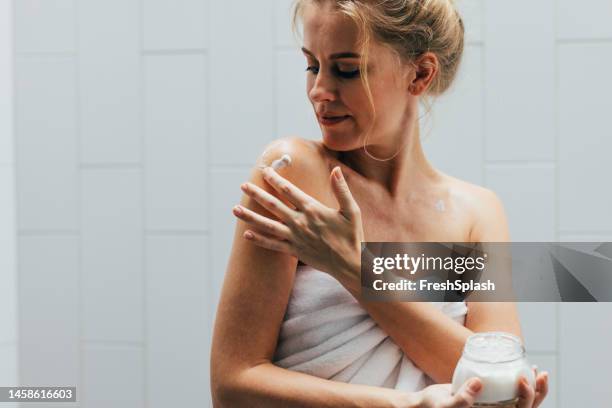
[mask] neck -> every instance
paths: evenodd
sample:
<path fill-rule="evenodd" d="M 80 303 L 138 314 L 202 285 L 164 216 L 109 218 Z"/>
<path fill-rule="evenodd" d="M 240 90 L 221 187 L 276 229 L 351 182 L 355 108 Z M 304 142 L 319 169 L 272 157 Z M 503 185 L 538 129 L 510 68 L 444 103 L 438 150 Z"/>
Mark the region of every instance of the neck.
<path fill-rule="evenodd" d="M 367 179 L 383 187 L 391 197 L 403 197 L 416 186 L 423 185 L 425 181 L 435 179 L 439 174 L 426 159 L 421 145 L 418 120 L 414 120 L 413 126 L 408 126 L 406 131 L 397 137 L 394 142 L 387 145 L 373 144 L 366 145 L 368 152 L 366 153 L 363 147 L 354 150 L 341 153 L 342 161 Z M 392 156 L 391 159 L 382 161 L 379 159 L 387 159 Z M 379 160 L 370 157 L 373 156 Z"/>

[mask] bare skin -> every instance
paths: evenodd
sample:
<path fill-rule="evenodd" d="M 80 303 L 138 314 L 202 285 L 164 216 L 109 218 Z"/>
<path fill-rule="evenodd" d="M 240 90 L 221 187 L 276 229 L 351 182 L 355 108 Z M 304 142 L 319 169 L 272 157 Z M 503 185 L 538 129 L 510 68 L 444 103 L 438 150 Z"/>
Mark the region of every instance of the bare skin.
<path fill-rule="evenodd" d="M 298 259 L 288 254 L 263 248 L 243 238 L 246 230 L 265 232 L 265 228 L 258 228 L 246 222 L 238 222 L 216 320 L 211 362 L 213 394 L 217 406 L 306 406 L 337 407 L 350 406 L 451 407 L 470 406 L 475 395 L 455 395 L 456 401 L 447 402 L 451 397 L 448 388 L 427 388 L 417 394 L 374 387 L 334 382 L 282 369 L 272 364 L 276 342 L 292 287 Z M 470 304 L 465 328 L 429 305 L 387 302 L 377 309 L 362 303 L 371 315 L 417 365 L 433 378 L 446 375 L 440 382 L 448 382 L 466 338 L 474 331 L 503 330 L 519 334 L 517 321 L 495 311 L 495 306 L 507 307 L 509 305 L 476 303 Z M 321 203 L 337 209 L 339 205 L 330 188 L 330 169 L 340 164 L 352 189 L 350 169 L 318 143 L 295 138 L 273 142 L 256 164 L 266 164 L 269 157 L 279 157 L 287 153 L 293 158 L 292 165 L 278 171 L 288 180 Z M 492 235 L 496 224 L 495 213 L 487 216 L 487 199 L 491 193 L 478 187 L 482 197 L 475 197 L 471 208 L 473 227 L 464 229 L 465 234 L 457 240 L 464 242 L 477 223 L 490 226 L 485 231 Z M 523 408 L 536 407 L 547 394 L 546 372 L 538 376 L 536 391 L 526 384 L 521 385 Z M 402 236 L 394 234 L 392 229 L 376 229 L 376 222 L 363 222 L 375 229 L 366 229 L 365 239 L 426 241 L 417 232 Z M 263 180 L 261 169 L 256 166 L 250 179 L 251 183 L 291 206 L 290 202 Z M 242 206 L 270 219 L 278 218 L 263 207 L 248 193 L 241 200 Z M 355 199 L 360 205 L 373 197 L 366 190 L 363 196 L 356 195 Z M 364 212 L 362 219 L 376 219 L 378 212 Z M 438 234 L 443 234 L 449 225 L 438 224 Z M 448 371 L 439 375 L 441 368 Z M 431 240 L 437 236 L 424 236 Z M 447 398 L 446 406 L 442 396 Z"/>
<path fill-rule="evenodd" d="M 493 192 L 443 174 L 432 167 L 424 156 L 418 135 L 418 99 L 426 92 L 438 69 L 436 56 L 427 52 L 415 65 L 395 68 L 393 53 L 379 44 L 372 44 L 369 68 L 373 99 L 378 113 L 374 118 L 369 111 L 369 102 L 360 81 L 340 75 L 338 71 L 354 72 L 359 57 L 331 58 L 332 54 L 356 51 L 356 28 L 333 10 L 312 5 L 304 12 L 306 58 L 310 69 L 307 84 L 308 96 L 318 117 L 348 115 L 348 119 L 332 126 L 321 123 L 322 141 L 312 142 L 297 138 L 282 139 L 269 145 L 252 172 L 247 192 L 243 197 L 232 249 L 216 318 L 211 359 L 211 380 L 216 406 L 424 407 L 469 407 L 476 393 L 451 397 L 442 387 L 415 393 L 330 381 L 280 368 L 272 364 L 277 338 L 293 285 L 298 257 L 266 247 L 261 239 L 267 232 L 263 218 L 280 221 L 273 208 L 262 205 L 262 191 L 290 209 L 295 206 L 263 179 L 259 165 L 267 165 L 287 153 L 292 157 L 292 165 L 278 171 L 288 182 L 328 208 L 339 209 L 338 196 L 332 188 L 331 169 L 340 165 L 351 194 L 360 210 L 359 221 L 366 241 L 389 241 L 492 242 L 509 240 L 506 218 L 500 201 Z M 385 330 L 412 361 L 437 382 L 448 383 L 467 337 L 475 331 L 501 330 L 521 335 L 514 303 L 471 303 L 464 327 L 427 303 L 361 302 L 358 293 L 351 291 L 374 320 Z M 522 386 L 524 408 L 539 406 L 547 391 L 546 375 L 538 376 L 536 390 Z M 345 242 L 341 252 L 348 253 L 355 250 L 355 236 Z M 363 150 L 363 143 L 375 157 L 394 157 L 386 162 L 374 161 Z M 247 229 L 257 235 L 251 243 L 243 237 Z M 444 202 L 444 211 L 439 211 L 438 200 Z M 350 290 L 350 283 L 339 282 Z M 264 216 L 255 220 L 254 213 Z"/>

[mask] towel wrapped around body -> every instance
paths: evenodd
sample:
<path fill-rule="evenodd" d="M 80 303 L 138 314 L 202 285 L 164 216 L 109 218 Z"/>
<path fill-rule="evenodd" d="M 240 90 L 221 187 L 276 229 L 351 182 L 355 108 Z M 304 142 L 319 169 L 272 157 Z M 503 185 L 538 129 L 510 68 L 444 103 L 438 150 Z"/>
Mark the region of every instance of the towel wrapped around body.
<path fill-rule="evenodd" d="M 420 390 L 434 383 L 426 374 L 412 363 L 390 337 L 383 331 L 349 292 L 336 280 L 328 274 L 301 263 L 297 268 L 294 284 L 280 332 L 274 359 L 274 365 L 327 379 L 349 383 L 386 387 L 410 392 Z M 439 309 L 454 320 L 463 325 L 467 311 L 466 302 L 431 302 Z"/>

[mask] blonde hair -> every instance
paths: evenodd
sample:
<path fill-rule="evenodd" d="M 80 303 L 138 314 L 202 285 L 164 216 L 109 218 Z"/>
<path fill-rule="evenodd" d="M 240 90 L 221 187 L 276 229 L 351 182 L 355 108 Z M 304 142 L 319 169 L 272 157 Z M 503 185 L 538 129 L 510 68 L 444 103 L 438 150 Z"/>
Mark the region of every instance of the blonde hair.
<path fill-rule="evenodd" d="M 368 48 L 373 39 L 388 47 L 394 52 L 401 62 L 413 64 L 417 58 L 427 52 L 435 54 L 438 60 L 439 68 L 426 93 L 425 97 L 442 95 L 451 85 L 456 75 L 462 58 L 464 46 L 464 24 L 454 5 L 453 0 L 294 0 L 292 24 L 294 33 L 297 33 L 297 23 L 302 14 L 304 6 L 308 3 L 320 4 L 326 1 L 331 1 L 337 10 L 351 18 L 356 25 L 360 34 L 361 59 L 360 64 L 361 78 L 368 97 L 373 114 L 376 114 L 366 69 L 368 62 Z M 426 97 L 423 102 L 429 111 L 430 103 Z"/>

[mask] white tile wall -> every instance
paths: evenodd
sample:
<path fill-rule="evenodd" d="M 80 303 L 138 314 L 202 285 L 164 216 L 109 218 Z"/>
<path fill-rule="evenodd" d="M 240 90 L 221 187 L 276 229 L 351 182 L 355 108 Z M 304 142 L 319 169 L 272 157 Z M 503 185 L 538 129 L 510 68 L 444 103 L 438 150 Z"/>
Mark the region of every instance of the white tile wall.
<path fill-rule="evenodd" d="M 6 0 L 0 0 L 0 90 L 0 157 L 0 385 L 5 386 L 19 386 L 18 359 L 19 341 L 18 325 L 17 242 L 16 197 L 16 180 L 14 148 L 14 52 L 13 15 L 14 7 L 13 2 Z M 9 408 L 16 408 L 18 404 L 4 403 Z"/>
<path fill-rule="evenodd" d="M 467 43 L 481 43 L 484 39 L 483 29 L 485 20 L 484 19 L 484 12 L 485 0 L 463 0 L 455 3 L 464 23 L 465 29 L 465 39 Z"/>
<path fill-rule="evenodd" d="M 483 83 L 482 60 L 483 56 L 482 47 L 478 45 L 467 45 L 465 51 L 456 80 L 449 92 L 434 101 L 430 112 L 422 119 L 424 124 L 421 134 L 425 151 L 432 164 L 444 172 L 473 183 L 482 184 L 483 180 L 483 148 L 484 144 L 483 123 Z"/>
<path fill-rule="evenodd" d="M 21 53 L 44 52 L 74 52 L 76 48 L 76 35 L 75 16 L 77 4 L 77 0 L 14 0 L 15 10 L 15 18 L 18 23 L 15 28 L 16 51 Z"/>
<path fill-rule="evenodd" d="M 151 236 L 147 238 L 146 314 L 146 337 L 148 341 L 146 347 L 146 370 L 149 407 L 192 406 L 209 406 L 210 402 L 206 388 L 209 383 L 209 369 L 210 331 L 211 317 L 209 299 L 205 295 L 209 289 L 208 238 L 197 235 L 185 236 Z"/>
<path fill-rule="evenodd" d="M 580 404 L 584 406 L 602 406 L 601 399 L 610 399 L 612 395 L 607 379 L 607 372 L 612 364 L 610 353 L 606 351 L 612 342 L 612 324 L 609 319 L 612 312 L 612 303 L 587 304 L 577 303 L 558 304 L 559 314 L 559 355 L 558 359 L 559 373 L 558 381 L 559 407 L 567 408 Z M 612 233 L 561 234 L 560 242 L 612 242 Z"/>
<path fill-rule="evenodd" d="M 612 231 L 612 217 L 609 212 L 612 205 L 612 190 L 609 186 L 612 172 L 612 164 L 609 159 L 612 148 L 612 134 L 609 123 L 609 100 L 608 95 L 612 94 L 612 83 L 608 73 L 612 71 L 612 41 L 607 43 L 563 44 L 558 47 L 559 59 L 559 178 L 560 229 L 568 231 L 584 230 L 591 231 Z M 589 68 L 587 72 L 584 68 L 587 60 Z"/>
<path fill-rule="evenodd" d="M 556 303 L 548 302 L 522 302 L 517 304 L 526 349 L 530 353 L 553 353 L 557 351 L 557 318 L 558 312 Z"/>
<path fill-rule="evenodd" d="M 0 383 L 4 386 L 18 386 L 18 359 L 17 355 L 18 351 L 18 347 L 16 343 L 9 344 L 0 344 L 0 362 L 2 362 L 2 366 L 0 369 Z M 3 403 L 3 408 L 20 408 L 17 403 Z"/>
<path fill-rule="evenodd" d="M 172 1 L 162 0 L 143 0 L 142 5 L 144 50 L 190 50 L 207 48 L 208 34 L 209 0 L 176 0 Z"/>
<path fill-rule="evenodd" d="M 211 2 L 211 18 L 210 67 L 210 102 L 209 109 L 211 125 L 211 155 L 213 165 L 254 165 L 253 152 L 261 150 L 265 144 L 277 137 L 274 132 L 275 121 L 274 84 L 274 36 L 273 11 L 274 1 L 244 1 L 237 8 L 234 2 L 218 1 Z"/>
<path fill-rule="evenodd" d="M 144 60 L 145 150 L 145 180 L 146 224 L 147 229 L 158 230 L 162 229 L 207 230 L 208 201 L 207 197 L 208 161 L 206 107 L 206 59 L 205 55 L 147 55 Z"/>
<path fill-rule="evenodd" d="M 65 229 L 74 231 L 78 228 L 77 167 L 77 99 L 75 81 L 76 70 L 74 56 L 54 56 L 33 54 L 16 57 L 16 129 L 19 135 L 16 139 L 17 168 L 18 174 L 19 226 L 20 230 L 54 230 Z"/>
<path fill-rule="evenodd" d="M 79 93 L 80 161 L 87 163 L 135 163 L 141 160 L 142 127 L 141 122 L 142 107 L 141 102 L 141 12 L 139 0 L 81 0 L 79 4 L 77 16 L 78 28 L 78 71 L 77 82 Z"/>
<path fill-rule="evenodd" d="M 16 253 L 17 245 L 16 240 L 15 201 L 15 173 L 12 164 L 5 163 L 0 165 L 0 247 L 3 251 L 0 251 L 0 293 L 0 345 L 14 345 L 17 341 L 17 279 L 16 270 L 17 266 Z M 8 375 L 3 373 L 0 368 L 0 375 Z"/>
<path fill-rule="evenodd" d="M 0 165 L 14 165 L 14 160 L 14 89 L 14 46 L 13 23 L 13 3 L 8 0 L 2 0 L 0 3 L 0 87 L 3 91 L 0 97 Z"/>
<path fill-rule="evenodd" d="M 306 95 L 306 60 L 301 51 L 294 49 L 278 49 L 276 53 L 276 99 L 277 103 L 276 120 L 276 134 L 280 137 L 295 135 L 314 140 L 320 138 L 320 129 L 312 106 Z"/>
<path fill-rule="evenodd" d="M 79 342 L 78 301 L 79 297 L 78 286 L 78 237 L 73 235 L 58 236 L 48 235 L 22 235 L 19 240 L 19 310 L 20 332 L 20 382 L 32 386 L 77 386 L 79 377 Z"/>
<path fill-rule="evenodd" d="M 564 408 L 579 406 L 605 407 L 612 398 L 609 371 L 612 366 L 612 354 L 609 350 L 612 339 L 612 303 L 561 303 L 560 308 L 560 325 L 559 374 L 560 406 Z"/>
<path fill-rule="evenodd" d="M 491 163 L 486 166 L 486 186 L 496 192 L 504 204 L 509 224 L 511 240 L 527 242 L 534 241 L 555 241 L 555 168 L 549 164 L 509 164 Z"/>
<path fill-rule="evenodd" d="M 609 23 L 612 18 L 612 3 L 608 0 L 585 0 L 578 2 L 571 0 L 557 0 L 558 39 L 570 41 L 575 40 L 612 39 L 612 25 Z"/>
<path fill-rule="evenodd" d="M 85 340 L 143 342 L 143 248 L 142 177 L 140 169 L 87 169 L 81 171 L 81 204 L 82 220 L 81 241 L 82 315 L 83 335 Z"/>
<path fill-rule="evenodd" d="M 299 43 L 298 38 L 294 36 L 292 29 L 292 8 L 293 0 L 274 0 L 274 12 L 275 40 L 276 46 L 280 48 L 298 48 Z"/>
<path fill-rule="evenodd" d="M 293 134 L 316 140 L 320 134 L 305 93 L 305 66 L 290 29 L 289 0 L 231 2 L 218 0 L 108 0 L 20 0 L 15 2 L 17 67 L 16 88 L 17 198 L 20 264 L 19 303 L 23 309 L 19 344 L 46 362 L 40 370 L 21 353 L 22 379 L 53 383 L 57 377 L 76 383 L 83 407 L 210 406 L 208 360 L 212 320 L 233 240 L 235 221 L 230 208 L 241 200 L 239 184 L 249 178 L 251 167 L 269 140 Z M 503 2 L 488 0 L 464 0 L 458 3 L 466 24 L 466 54 L 453 90 L 436 102 L 432 116 L 423 126 L 427 154 L 436 166 L 454 176 L 494 189 L 504 202 L 514 240 L 527 241 L 574 237 L 612 239 L 611 196 L 605 176 L 611 173 L 606 153 L 611 150 L 606 96 L 612 92 L 610 4 L 603 0 L 573 2 L 566 0 Z M 535 303 L 518 305 L 530 359 L 551 374 L 551 393 L 544 408 L 567 407 L 603 396 L 610 390 L 599 377 L 611 363 L 593 352 L 609 339 L 604 306 L 593 304 L 587 314 L 573 305 Z M 12 140 L 0 135 L 0 189 L 10 192 Z M 17 337 L 11 334 L 0 349 L 3 367 L 16 367 Z M 53 313 L 61 330 L 44 343 L 36 323 Z M 170 400 L 166 386 L 199 388 L 199 392 Z M 11 197 L 0 196 L 0 221 L 11 207 Z M 54 378 L 50 371 L 62 355 L 67 361 Z M 1 309 L 0 322 L 16 319 L 8 308 Z M 598 388 L 587 397 L 573 384 Z M 583 377 L 582 365 L 592 367 L 592 375 Z M 14 264 L 0 255 L 0 266 Z M 10 117 L 6 112 L 0 102 L 0 118 Z M 12 295 L 2 286 L 4 300 Z M 3 234 L 0 245 L 12 239 Z"/>
<path fill-rule="evenodd" d="M 555 61 L 554 32 L 554 0 L 543 0 L 535 2 L 528 0 L 510 1 L 487 1 L 485 8 L 485 97 L 485 122 L 487 150 L 486 155 L 488 160 L 552 160 L 554 156 L 554 84 Z"/>
<path fill-rule="evenodd" d="M 100 344 L 90 344 L 82 348 L 83 368 L 83 385 L 80 399 L 83 407 L 92 408 L 145 408 L 145 401 L 144 368 L 145 366 L 142 348 L 128 346 Z"/>

